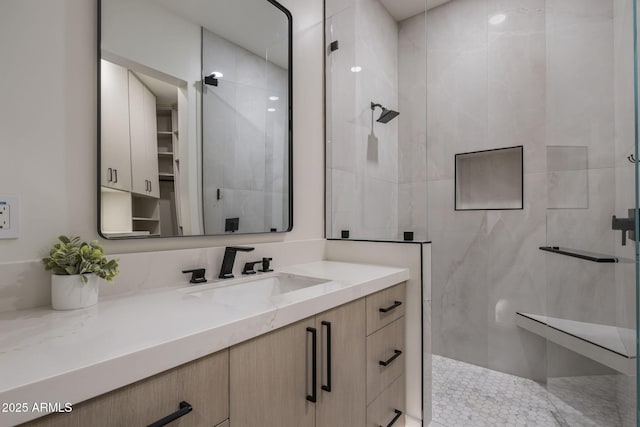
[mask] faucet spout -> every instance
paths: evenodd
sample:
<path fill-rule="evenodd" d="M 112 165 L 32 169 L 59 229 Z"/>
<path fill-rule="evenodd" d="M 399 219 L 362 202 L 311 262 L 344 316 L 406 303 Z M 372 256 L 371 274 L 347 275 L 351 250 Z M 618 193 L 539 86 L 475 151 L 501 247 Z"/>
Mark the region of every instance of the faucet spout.
<path fill-rule="evenodd" d="M 236 247 L 232 246 L 230 247 L 226 247 L 220 273 L 218 277 L 221 279 L 233 278 L 233 268 L 237 251 L 238 252 L 249 252 L 254 250 L 256 248 L 250 247 Z"/>

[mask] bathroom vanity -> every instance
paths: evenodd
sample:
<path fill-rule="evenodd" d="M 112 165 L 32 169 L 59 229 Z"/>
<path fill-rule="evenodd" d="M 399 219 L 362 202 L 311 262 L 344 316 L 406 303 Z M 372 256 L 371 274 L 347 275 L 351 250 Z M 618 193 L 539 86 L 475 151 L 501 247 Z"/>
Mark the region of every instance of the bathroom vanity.
<path fill-rule="evenodd" d="M 320 426 L 389 425 L 404 425 L 404 334 L 405 284 L 410 275 L 407 269 L 327 261 L 292 266 L 253 278 L 218 281 L 203 285 L 167 289 L 102 300 L 99 305 L 85 310 L 57 312 L 42 308 L 2 314 L 2 334 L 8 337 L 0 347 L 0 375 L 3 379 L 0 401 L 29 404 L 45 402 L 73 403 L 73 412 L 47 415 L 31 411 L 3 414 L 2 425 L 12 425 L 22 422 L 37 426 L 148 425 L 171 415 L 185 414 L 176 425 L 226 425 Z"/>

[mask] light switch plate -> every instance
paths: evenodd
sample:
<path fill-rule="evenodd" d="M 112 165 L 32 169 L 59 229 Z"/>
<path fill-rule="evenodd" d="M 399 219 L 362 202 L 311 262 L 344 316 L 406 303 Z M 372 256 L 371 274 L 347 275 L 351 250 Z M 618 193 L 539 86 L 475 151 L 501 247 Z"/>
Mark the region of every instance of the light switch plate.
<path fill-rule="evenodd" d="M 19 201 L 18 197 L 12 196 L 6 196 L 0 195 L 0 239 L 15 239 L 19 237 L 19 225 L 20 221 L 19 210 Z"/>

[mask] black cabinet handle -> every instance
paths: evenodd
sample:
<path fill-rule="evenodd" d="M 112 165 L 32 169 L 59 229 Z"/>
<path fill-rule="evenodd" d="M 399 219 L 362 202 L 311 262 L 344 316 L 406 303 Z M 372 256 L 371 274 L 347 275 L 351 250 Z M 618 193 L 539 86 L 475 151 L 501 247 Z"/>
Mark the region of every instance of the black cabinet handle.
<path fill-rule="evenodd" d="M 402 303 L 401 301 L 394 301 L 394 302 L 391 306 L 380 308 L 379 311 L 383 313 L 386 313 L 393 310 L 399 306 L 403 304 Z"/>
<path fill-rule="evenodd" d="M 402 351 L 395 349 L 394 351 L 394 355 L 390 358 L 385 361 L 379 361 L 379 365 L 383 366 L 385 367 L 389 365 L 397 358 L 402 354 Z"/>
<path fill-rule="evenodd" d="M 113 172 L 112 168 L 108 168 L 108 175 L 107 182 L 111 182 L 113 179 Z"/>
<path fill-rule="evenodd" d="M 387 427 L 392 427 L 395 423 L 402 415 L 403 414 L 402 411 L 395 409 L 394 410 L 395 415 L 393 418 L 386 426 Z M 384 426 L 379 426 L 382 427 L 386 427 Z"/>
<path fill-rule="evenodd" d="M 149 180 L 149 191 L 151 192 L 153 191 L 152 186 L 152 182 L 153 181 Z"/>
<path fill-rule="evenodd" d="M 321 324 L 322 326 L 326 326 L 327 330 L 326 337 L 327 342 L 326 347 L 326 364 L 327 380 L 327 384 L 321 386 L 321 389 L 328 392 L 331 392 L 331 380 L 332 376 L 331 371 L 332 360 L 331 337 L 331 322 L 326 321 L 322 321 Z"/>
<path fill-rule="evenodd" d="M 317 401 L 317 339 L 317 332 L 316 328 L 311 327 L 307 327 L 306 330 L 311 333 L 312 339 L 312 394 L 305 396 L 307 400 L 314 403 Z"/>
<path fill-rule="evenodd" d="M 113 169 L 114 173 L 114 176 L 115 178 L 113 182 L 116 183 L 118 182 L 118 176 L 117 169 Z"/>
<path fill-rule="evenodd" d="M 148 427 L 159 427 L 164 426 L 174 421 L 192 411 L 192 405 L 185 401 L 181 401 L 179 405 L 180 409 L 173 413 L 149 425 Z"/>

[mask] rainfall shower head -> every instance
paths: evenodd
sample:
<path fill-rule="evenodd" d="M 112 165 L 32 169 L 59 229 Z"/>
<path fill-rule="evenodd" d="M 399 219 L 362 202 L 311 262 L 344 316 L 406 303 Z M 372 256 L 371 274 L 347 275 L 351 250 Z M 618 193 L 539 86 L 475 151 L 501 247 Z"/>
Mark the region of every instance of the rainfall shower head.
<path fill-rule="evenodd" d="M 393 110 L 389 110 L 382 106 L 382 105 L 371 102 L 371 107 L 372 113 L 376 107 L 380 107 L 382 110 L 382 112 L 380 116 L 376 121 L 382 123 L 387 123 L 399 115 L 399 112 Z"/>

